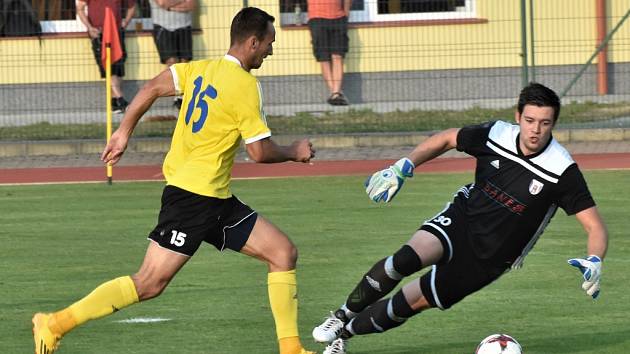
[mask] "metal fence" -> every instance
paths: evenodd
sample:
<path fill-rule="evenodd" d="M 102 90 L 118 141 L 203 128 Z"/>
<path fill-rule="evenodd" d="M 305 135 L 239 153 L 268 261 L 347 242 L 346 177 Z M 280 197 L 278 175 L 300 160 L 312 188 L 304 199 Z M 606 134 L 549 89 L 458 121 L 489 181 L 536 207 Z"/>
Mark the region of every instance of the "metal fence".
<path fill-rule="evenodd" d="M 630 101 L 630 25 L 625 23 L 630 6 L 622 0 L 554 0 L 353 0 L 348 22 L 349 50 L 344 59 L 343 91 L 349 100 L 349 106 L 332 106 L 326 102 L 330 94 L 321 73 L 321 64 L 315 60 L 308 23 L 309 9 L 307 0 L 200 1 L 193 14 L 193 57 L 197 59 L 220 57 L 228 51 L 230 20 L 243 5 L 260 7 L 276 18 L 276 41 L 273 54 L 255 74 L 263 86 L 266 111 L 273 129 L 287 134 L 432 130 L 440 128 L 459 111 L 469 110 L 465 119 L 484 120 L 486 115 L 508 114 L 522 85 L 531 79 L 541 82 L 566 95 L 562 101 L 613 103 Z M 75 1 L 27 0 L 1 0 L 0 29 L 0 139 L 56 139 L 101 137 L 105 122 L 105 83 L 100 77 L 85 26 L 78 17 Z M 135 15 L 125 29 L 127 55 L 122 91 L 128 100 L 132 99 L 142 84 L 166 68 L 160 61 L 152 33 L 154 28 L 149 0 L 135 0 Z M 177 112 L 170 97 L 159 100 L 146 115 L 139 130 L 145 136 L 169 135 Z M 586 126 L 601 126 L 611 121 L 624 121 L 617 113 L 611 113 L 610 119 L 579 121 Z M 603 40 L 608 40 L 601 54 L 595 54 Z M 124 15 L 128 1 L 122 1 Z M 122 115 L 116 114 L 113 121 L 119 121 Z"/>

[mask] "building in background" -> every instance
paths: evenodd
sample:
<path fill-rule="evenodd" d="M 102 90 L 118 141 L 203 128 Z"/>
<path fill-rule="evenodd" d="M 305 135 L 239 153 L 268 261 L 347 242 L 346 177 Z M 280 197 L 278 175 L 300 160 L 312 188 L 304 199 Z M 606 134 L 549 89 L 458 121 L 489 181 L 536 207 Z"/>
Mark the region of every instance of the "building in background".
<path fill-rule="evenodd" d="M 476 105 L 509 106 L 522 85 L 521 0 L 354 0 L 349 20 L 350 51 L 345 61 L 344 91 L 355 108 L 378 106 L 386 110 L 405 110 L 413 108 L 459 109 Z M 41 18 L 43 36 L 22 38 L 4 37 L 0 39 L 0 87 L 2 94 L 0 109 L 4 116 L 18 114 L 25 107 L 45 113 L 66 109 L 89 112 L 104 109 L 103 88 L 93 67 L 93 60 L 81 23 L 71 18 L 74 9 L 65 2 L 66 8 L 50 7 L 51 2 L 45 2 L 47 11 Z M 297 104 L 301 110 L 326 110 L 328 106 L 320 100 L 327 92 L 320 76 L 320 68 L 312 58 L 309 32 L 306 24 L 306 2 L 291 0 L 249 0 L 248 5 L 260 7 L 276 17 L 278 42 L 266 67 L 257 72 L 264 89 L 269 114 L 293 114 Z M 595 4 L 588 1 L 557 0 L 552 2 L 534 0 L 533 22 L 529 9 L 525 18 L 526 32 L 530 34 L 530 23 L 534 24 L 535 79 L 561 92 L 597 48 Z M 223 56 L 228 47 L 229 20 L 243 4 L 239 1 L 201 1 L 194 24 L 193 45 L 195 58 Z M 127 47 L 129 53 L 125 89 L 132 95 L 143 82 L 162 70 L 150 31 L 152 27 L 148 13 L 142 9 L 139 16 L 128 26 Z M 630 25 L 624 23 L 608 46 L 609 97 L 630 97 L 630 81 L 622 79 L 630 70 Z M 596 67 L 593 63 L 568 94 L 573 99 L 597 97 Z M 624 16 L 630 5 L 624 0 L 608 0 L 606 18 L 608 32 Z M 29 103 L 36 99 L 42 105 L 34 107 Z M 532 45 L 527 43 L 531 66 Z M 43 5 L 36 1 L 34 8 L 39 9 Z"/>

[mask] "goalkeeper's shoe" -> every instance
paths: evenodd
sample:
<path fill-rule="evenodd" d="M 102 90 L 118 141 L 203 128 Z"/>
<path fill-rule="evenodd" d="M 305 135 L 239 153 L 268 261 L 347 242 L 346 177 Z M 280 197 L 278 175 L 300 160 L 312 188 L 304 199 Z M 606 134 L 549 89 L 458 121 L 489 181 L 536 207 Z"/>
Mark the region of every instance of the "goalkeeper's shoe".
<path fill-rule="evenodd" d="M 35 354 L 53 354 L 56 349 L 57 349 L 61 336 L 52 332 L 48 326 L 48 322 L 51 317 L 51 314 L 37 313 L 32 317 L 33 328 L 33 332 L 35 347 Z"/>
<path fill-rule="evenodd" d="M 341 338 L 339 338 L 335 340 L 325 348 L 323 354 L 346 354 L 346 342 Z"/>
<path fill-rule="evenodd" d="M 338 338 L 339 338 L 342 333 L 345 324 L 343 320 L 339 318 L 335 314 L 331 312 L 329 316 L 325 319 L 323 323 L 313 329 L 312 335 L 316 342 L 325 343 L 331 343 Z"/>

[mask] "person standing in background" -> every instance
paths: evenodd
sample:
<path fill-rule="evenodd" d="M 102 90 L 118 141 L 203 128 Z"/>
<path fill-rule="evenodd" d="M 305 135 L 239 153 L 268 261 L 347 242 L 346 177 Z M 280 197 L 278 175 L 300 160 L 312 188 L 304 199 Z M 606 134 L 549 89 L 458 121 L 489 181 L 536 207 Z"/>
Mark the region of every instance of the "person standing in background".
<path fill-rule="evenodd" d="M 192 15 L 197 6 L 197 0 L 150 0 L 151 12 L 151 17 L 153 24 L 153 36 L 160 58 L 160 62 L 168 67 L 176 63 L 191 61 L 193 57 L 192 52 Z M 182 96 L 176 96 L 172 105 L 179 110 L 182 104 Z"/>
<path fill-rule="evenodd" d="M 119 38 L 123 54 L 122 58 L 111 65 L 112 80 L 111 84 L 112 98 L 112 111 L 115 113 L 123 113 L 129 103 L 124 99 L 122 89 L 122 79 L 125 74 L 124 62 L 127 56 L 124 39 L 125 33 L 125 29 L 133 17 L 135 12 L 135 0 L 77 0 L 77 14 L 82 23 L 86 26 L 90 38 L 92 42 L 92 49 L 100 72 L 101 78 L 105 78 L 106 74 L 105 69 L 101 62 L 101 48 L 103 27 L 105 16 L 105 10 L 107 7 L 111 8 L 117 24 L 119 28 Z M 122 19 L 122 11 L 124 7 L 126 10 L 125 15 Z"/>
<path fill-rule="evenodd" d="M 314 55 L 316 59 L 320 64 L 324 80 L 331 94 L 327 100 L 330 105 L 348 105 L 349 103 L 342 90 L 343 78 L 343 61 L 349 47 L 348 28 L 348 20 L 352 0 L 308 0 L 308 24 L 311 34 Z"/>

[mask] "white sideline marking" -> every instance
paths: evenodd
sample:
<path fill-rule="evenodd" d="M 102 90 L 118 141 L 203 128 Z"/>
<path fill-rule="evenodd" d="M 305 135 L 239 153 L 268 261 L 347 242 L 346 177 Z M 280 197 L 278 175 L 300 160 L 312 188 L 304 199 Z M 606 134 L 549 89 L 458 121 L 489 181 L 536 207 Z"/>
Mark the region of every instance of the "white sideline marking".
<path fill-rule="evenodd" d="M 160 322 L 169 321 L 172 319 L 166 318 L 145 318 L 139 317 L 141 318 L 133 318 L 115 321 L 113 322 L 122 323 L 149 323 Z"/>

